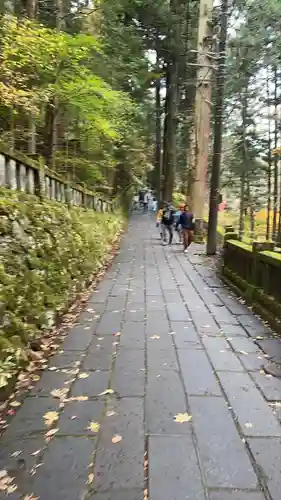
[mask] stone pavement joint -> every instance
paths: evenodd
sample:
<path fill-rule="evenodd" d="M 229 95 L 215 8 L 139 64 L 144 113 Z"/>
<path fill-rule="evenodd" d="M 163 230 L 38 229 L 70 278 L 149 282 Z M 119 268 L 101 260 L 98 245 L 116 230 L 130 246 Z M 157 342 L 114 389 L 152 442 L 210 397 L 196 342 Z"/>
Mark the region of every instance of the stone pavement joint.
<path fill-rule="evenodd" d="M 0 493 L 0 499 L 22 500 L 29 495 L 48 500 L 280 500 L 281 480 L 280 452 L 281 446 L 281 381 L 266 375 L 261 369 L 267 355 L 279 357 L 281 343 L 271 331 L 222 284 L 200 246 L 194 244 L 186 256 L 178 245 L 162 247 L 153 221 L 148 214 L 132 218 L 116 259 L 74 326 L 34 388 L 26 397 L 1 439 L 0 456 L 0 470 L 6 471 L 16 488 L 7 496 L 5 488 Z M 44 415 L 54 411 L 57 419 L 52 426 L 58 429 L 50 440 L 46 438 Z M 190 422 L 177 423 L 174 417 L 179 413 L 191 415 Z M 66 399 L 62 402 L 51 394 L 54 389 L 63 390 Z"/>

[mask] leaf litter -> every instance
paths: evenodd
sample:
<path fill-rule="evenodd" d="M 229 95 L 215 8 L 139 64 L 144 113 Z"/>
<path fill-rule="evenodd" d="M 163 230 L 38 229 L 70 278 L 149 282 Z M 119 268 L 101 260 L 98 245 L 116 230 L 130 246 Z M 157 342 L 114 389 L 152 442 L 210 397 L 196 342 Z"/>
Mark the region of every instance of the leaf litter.
<path fill-rule="evenodd" d="M 184 423 L 189 422 L 192 418 L 192 416 L 187 413 L 179 413 L 174 416 L 174 421 L 177 423 Z"/>
<path fill-rule="evenodd" d="M 90 422 L 89 427 L 88 425 L 87 429 L 94 433 L 98 433 L 98 432 L 100 428 L 100 424 L 96 422 Z"/>

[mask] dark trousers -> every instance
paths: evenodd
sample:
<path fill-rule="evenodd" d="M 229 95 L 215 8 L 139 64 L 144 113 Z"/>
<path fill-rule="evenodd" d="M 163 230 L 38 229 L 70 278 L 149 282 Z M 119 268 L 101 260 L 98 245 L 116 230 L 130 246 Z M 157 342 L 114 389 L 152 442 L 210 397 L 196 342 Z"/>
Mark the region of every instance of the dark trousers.
<path fill-rule="evenodd" d="M 193 240 L 193 231 L 189 229 L 183 229 L 183 235 L 184 249 L 188 248 L 192 242 Z"/>
<path fill-rule="evenodd" d="M 169 244 L 171 244 L 173 239 L 173 224 L 166 225 L 165 223 L 164 227 L 165 231 L 168 231 L 169 237 Z"/>

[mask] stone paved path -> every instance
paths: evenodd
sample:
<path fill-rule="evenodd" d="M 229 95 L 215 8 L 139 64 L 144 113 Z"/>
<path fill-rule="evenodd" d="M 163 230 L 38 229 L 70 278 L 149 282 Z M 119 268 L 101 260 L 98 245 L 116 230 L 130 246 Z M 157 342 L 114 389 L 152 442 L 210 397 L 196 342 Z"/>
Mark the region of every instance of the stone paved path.
<path fill-rule="evenodd" d="M 118 257 L 105 278 L 91 298 L 77 325 L 70 331 L 62 346 L 62 351 L 54 357 L 32 393 L 28 395 L 1 440 L 0 469 L 5 469 L 18 489 L 7 497 L 13 500 L 29 498 L 29 494 L 44 500 L 199 500 L 280 500 L 281 482 L 281 427 L 278 414 L 281 398 L 281 382 L 266 376 L 259 371 L 264 359 L 260 343 L 271 337 L 272 333 L 226 290 L 194 248 L 188 257 L 184 256 L 178 246 L 162 247 L 148 215 L 131 220 L 128 234 L 124 237 Z M 46 428 L 43 416 L 50 411 L 59 411 L 59 420 L 52 425 L 59 430 L 47 444 L 45 438 Z M 61 408 L 58 400 L 50 394 L 52 389 L 69 389 L 68 400 Z M 190 422 L 176 423 L 173 417 L 180 413 L 188 413 L 193 417 Z M 79 374 L 75 370 L 81 361 Z M 1 498 L 7 498 L 3 491 Z"/>

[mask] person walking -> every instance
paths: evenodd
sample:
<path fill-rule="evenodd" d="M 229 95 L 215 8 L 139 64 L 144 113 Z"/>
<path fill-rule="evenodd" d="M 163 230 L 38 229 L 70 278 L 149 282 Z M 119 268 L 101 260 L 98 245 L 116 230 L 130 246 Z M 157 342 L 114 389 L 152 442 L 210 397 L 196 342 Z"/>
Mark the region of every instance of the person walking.
<path fill-rule="evenodd" d="M 185 205 L 184 210 L 181 214 L 176 226 L 176 230 L 180 224 L 182 229 L 183 239 L 184 249 L 184 253 L 187 253 L 189 247 L 193 240 L 193 233 L 194 229 L 193 214 L 189 209 L 187 205 Z"/>
<path fill-rule="evenodd" d="M 164 231 L 164 242 L 166 242 L 166 233 L 168 230 L 169 238 L 168 244 L 171 245 L 172 243 L 173 238 L 173 234 L 174 214 L 175 212 L 172 206 L 171 202 L 164 204 L 164 208 L 162 218 L 162 223 Z"/>
<path fill-rule="evenodd" d="M 181 214 L 184 210 L 185 203 L 181 203 L 179 206 L 179 210 L 175 212 L 174 217 L 174 224 L 176 232 L 178 235 L 178 244 L 182 243 L 182 228 L 180 224 L 178 226 L 177 224 L 179 220 Z"/>

